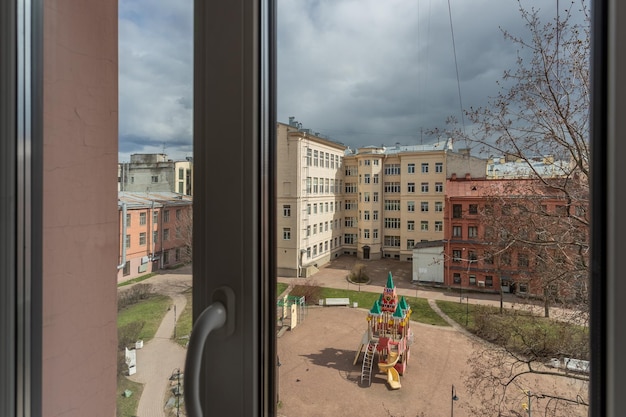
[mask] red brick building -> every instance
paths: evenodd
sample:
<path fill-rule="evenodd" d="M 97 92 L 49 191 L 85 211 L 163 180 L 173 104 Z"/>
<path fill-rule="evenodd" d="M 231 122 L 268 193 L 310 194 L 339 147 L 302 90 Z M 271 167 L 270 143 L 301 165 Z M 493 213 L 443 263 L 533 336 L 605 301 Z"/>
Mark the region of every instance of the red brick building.
<path fill-rule="evenodd" d="M 538 272 L 544 265 L 534 251 L 537 246 L 533 241 L 541 237 L 537 211 L 541 211 L 543 218 L 554 218 L 554 222 L 559 222 L 559 213 L 564 212 L 567 203 L 564 199 L 550 193 L 534 179 L 487 179 L 457 178 L 453 176 L 447 182 L 447 192 L 444 213 L 444 284 L 452 288 L 483 290 L 489 292 L 511 292 L 542 295 L 546 285 L 545 277 L 541 283 L 537 278 Z M 507 239 L 511 234 L 515 234 L 514 238 Z M 547 275 L 544 270 L 542 277 Z"/>

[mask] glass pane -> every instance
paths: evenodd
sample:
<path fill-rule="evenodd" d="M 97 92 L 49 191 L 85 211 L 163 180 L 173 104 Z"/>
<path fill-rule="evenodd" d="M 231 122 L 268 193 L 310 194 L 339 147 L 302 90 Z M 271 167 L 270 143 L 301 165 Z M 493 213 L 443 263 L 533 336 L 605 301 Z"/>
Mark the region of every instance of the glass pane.
<path fill-rule="evenodd" d="M 290 216 L 277 216 L 279 399 L 279 410 L 286 415 L 331 415 L 348 406 L 354 415 L 489 415 L 535 413 L 566 416 L 588 414 L 589 342 L 588 268 L 589 262 L 589 124 L 589 17 L 587 8 L 530 2 L 521 6 L 490 0 L 480 12 L 470 4 L 398 2 L 311 2 L 289 1 L 278 4 L 278 181 L 277 206 L 290 206 Z M 340 186 L 329 190 L 320 186 L 330 179 Z M 316 210 L 329 202 L 334 211 Z M 328 154 L 337 164 L 323 164 Z"/>
<path fill-rule="evenodd" d="M 192 275 L 193 173 L 192 122 L 193 2 L 141 2 L 119 1 L 119 124 L 118 205 L 120 217 L 120 235 L 126 237 L 121 253 L 117 276 L 118 291 L 118 376 L 117 415 L 185 415 L 185 405 L 182 399 L 186 348 L 191 330 Z"/>

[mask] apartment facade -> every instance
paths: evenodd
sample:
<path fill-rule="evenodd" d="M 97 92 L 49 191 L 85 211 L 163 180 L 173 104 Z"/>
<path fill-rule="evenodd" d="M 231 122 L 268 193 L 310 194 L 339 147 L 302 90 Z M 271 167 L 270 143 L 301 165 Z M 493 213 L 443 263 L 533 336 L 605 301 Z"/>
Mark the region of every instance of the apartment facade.
<path fill-rule="evenodd" d="M 118 203 L 120 234 L 120 258 L 117 275 L 117 281 L 122 282 L 152 272 L 190 261 L 190 256 L 192 217 L 192 200 L 190 196 L 167 192 L 158 193 L 118 192 Z"/>
<path fill-rule="evenodd" d="M 448 193 L 446 197 L 444 255 L 444 284 L 453 288 L 534 295 L 542 295 L 546 284 L 538 276 L 543 264 L 535 250 L 540 247 L 531 243 L 540 239 L 541 228 L 537 218 L 537 210 L 541 211 L 540 216 L 559 222 L 560 217 L 565 211 L 566 200 L 552 193 L 535 179 L 475 179 L 467 176 L 463 178 L 453 177 L 447 181 Z M 514 238 L 508 235 L 515 233 Z"/>
<path fill-rule="evenodd" d="M 118 163 L 118 191 L 143 192 L 169 192 L 187 195 L 193 195 L 193 158 L 188 158 L 183 161 L 175 161 L 167 158 L 167 154 L 132 154 L 129 162 Z"/>
<path fill-rule="evenodd" d="M 289 124 L 278 123 L 277 128 L 277 264 L 279 276 L 298 277 L 307 277 L 316 272 L 319 267 L 338 255 L 342 249 L 343 187 L 343 178 L 342 169 L 345 146 L 302 128 L 292 117 Z"/>

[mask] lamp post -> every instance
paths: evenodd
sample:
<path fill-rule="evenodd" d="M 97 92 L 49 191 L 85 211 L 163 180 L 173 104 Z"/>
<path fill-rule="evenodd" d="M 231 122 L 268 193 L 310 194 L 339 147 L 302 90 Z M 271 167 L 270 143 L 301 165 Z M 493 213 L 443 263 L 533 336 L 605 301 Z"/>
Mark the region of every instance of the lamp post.
<path fill-rule="evenodd" d="M 453 383 L 452 385 L 451 398 L 451 417 L 455 416 L 454 415 L 454 402 L 458 400 L 458 396 L 457 398 L 455 387 Z"/>

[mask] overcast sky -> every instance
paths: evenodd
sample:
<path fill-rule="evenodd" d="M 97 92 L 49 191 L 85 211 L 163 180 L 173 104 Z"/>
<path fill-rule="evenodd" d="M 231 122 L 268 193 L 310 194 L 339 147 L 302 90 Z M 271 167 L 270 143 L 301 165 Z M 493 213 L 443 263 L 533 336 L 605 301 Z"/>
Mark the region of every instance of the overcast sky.
<path fill-rule="evenodd" d="M 462 122 L 460 100 L 464 108 L 483 106 L 497 91 L 497 83 L 505 69 L 514 68 L 517 48 L 503 38 L 500 27 L 522 36 L 525 32 L 516 0 L 343 0 L 278 0 L 278 121 L 286 123 L 291 115 L 308 128 L 351 146 L 433 143 L 437 139 L 428 135 L 426 131 L 445 127 L 445 120 L 452 115 Z M 119 106 L 119 161 L 128 161 L 131 153 L 165 152 L 171 159 L 182 159 L 192 154 L 192 0 L 119 0 Z M 556 18 L 556 0 L 523 0 L 522 4 L 539 6 L 546 18 Z M 459 98 L 450 16 L 452 21 L 461 94 Z"/>

